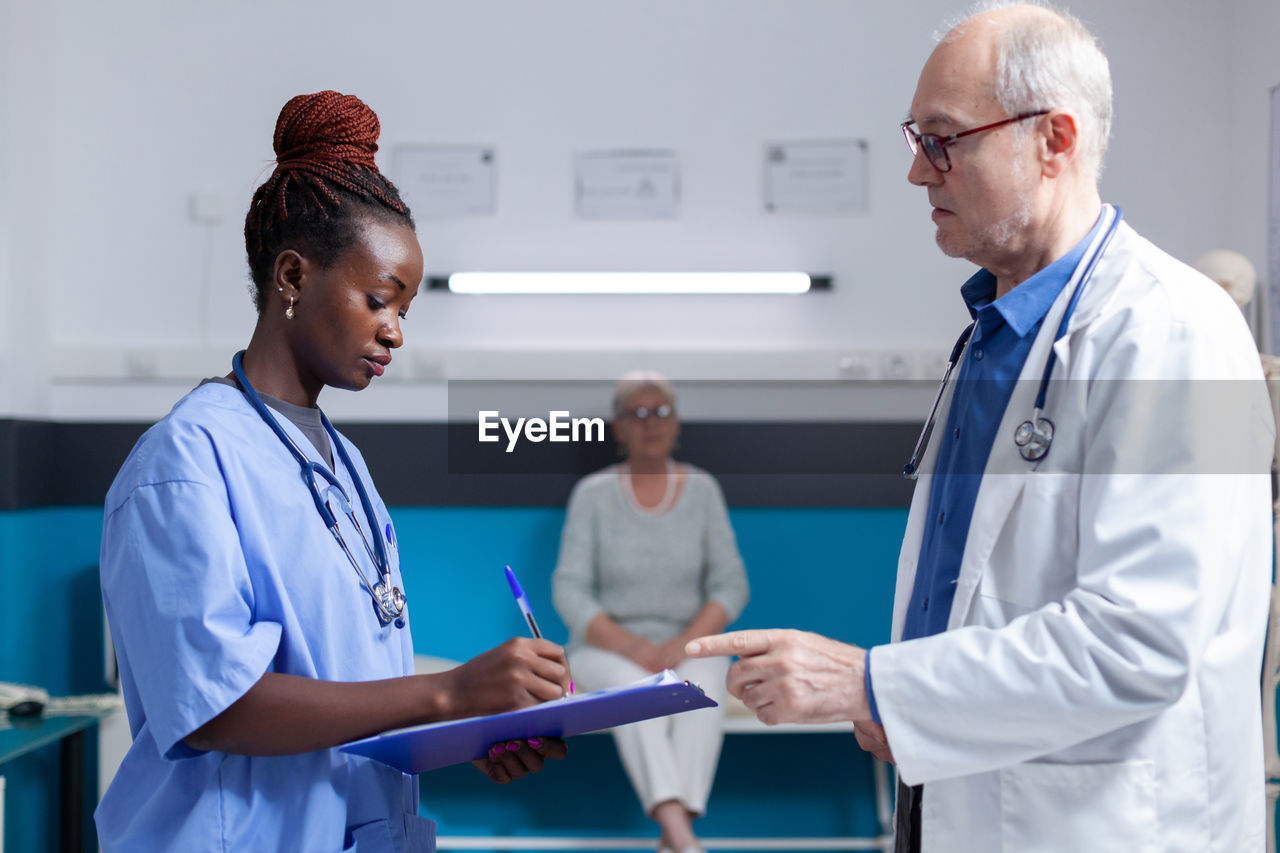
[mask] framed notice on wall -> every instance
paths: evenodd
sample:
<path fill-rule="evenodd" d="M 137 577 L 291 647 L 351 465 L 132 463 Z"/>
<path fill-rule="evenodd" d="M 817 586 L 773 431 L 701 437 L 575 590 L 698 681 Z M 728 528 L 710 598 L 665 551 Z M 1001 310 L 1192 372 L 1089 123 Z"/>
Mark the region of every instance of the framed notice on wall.
<path fill-rule="evenodd" d="M 819 214 L 860 214 L 868 212 L 868 146 L 865 139 L 822 142 L 776 142 L 765 145 L 764 168 L 764 207 L 768 213 Z"/>
<path fill-rule="evenodd" d="M 577 153 L 574 160 L 576 213 L 580 219 L 611 220 L 675 219 L 679 213 L 680 191 L 680 174 L 678 157 L 674 151 L 591 151 Z"/>
<path fill-rule="evenodd" d="M 393 162 L 395 181 L 415 216 L 442 219 L 488 216 L 495 214 L 495 155 L 493 146 L 473 145 L 462 146 L 442 145 L 406 145 L 395 148 Z"/>

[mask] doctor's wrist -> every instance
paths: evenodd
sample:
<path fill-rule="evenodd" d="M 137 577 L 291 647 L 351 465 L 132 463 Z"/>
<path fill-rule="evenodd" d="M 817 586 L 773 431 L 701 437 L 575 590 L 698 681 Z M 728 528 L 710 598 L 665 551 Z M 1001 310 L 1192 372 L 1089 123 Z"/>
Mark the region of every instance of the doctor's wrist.
<path fill-rule="evenodd" d="M 871 700 L 867 689 L 870 683 L 868 675 L 869 649 L 852 646 L 853 653 L 849 662 L 851 673 L 851 689 L 849 713 L 851 721 L 855 723 L 868 723 L 875 722 L 873 713 L 871 709 Z"/>

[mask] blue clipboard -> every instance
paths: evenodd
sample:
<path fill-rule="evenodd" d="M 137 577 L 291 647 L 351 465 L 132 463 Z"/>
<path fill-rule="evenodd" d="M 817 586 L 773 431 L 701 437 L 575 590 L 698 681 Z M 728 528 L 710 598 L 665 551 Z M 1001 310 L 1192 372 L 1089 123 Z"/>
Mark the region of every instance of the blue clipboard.
<path fill-rule="evenodd" d="M 342 751 L 368 757 L 389 765 L 405 773 L 414 774 L 485 757 L 493 743 L 536 736 L 567 737 L 649 719 L 717 705 L 698 686 L 679 679 L 674 672 L 667 670 L 660 674 L 623 686 L 576 695 L 496 715 L 460 719 L 395 730 L 342 745 Z"/>

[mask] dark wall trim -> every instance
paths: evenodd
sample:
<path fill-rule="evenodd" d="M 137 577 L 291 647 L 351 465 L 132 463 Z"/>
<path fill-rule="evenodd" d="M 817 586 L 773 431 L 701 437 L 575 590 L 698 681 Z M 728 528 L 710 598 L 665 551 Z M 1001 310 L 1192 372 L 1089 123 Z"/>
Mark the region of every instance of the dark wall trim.
<path fill-rule="evenodd" d="M 0 419 L 0 509 L 16 509 L 45 506 L 101 504 L 115 473 L 138 438 L 147 428 L 147 424 L 105 423 L 69 423 Z"/>
<path fill-rule="evenodd" d="M 900 474 L 920 428 L 917 423 L 716 423 L 683 423 L 677 457 L 715 473 L 731 506 L 819 507 L 879 507 L 908 505 L 912 487 Z M 611 440 L 601 444 L 524 444 L 518 452 L 506 455 L 500 445 L 478 445 L 475 425 L 432 423 L 359 424 L 337 425 L 362 450 L 385 501 L 391 506 L 562 506 L 577 479 L 617 459 Z M 0 510 L 53 506 L 89 506 L 101 504 L 115 473 L 147 425 L 132 423 L 69 423 L 0 419 Z"/>

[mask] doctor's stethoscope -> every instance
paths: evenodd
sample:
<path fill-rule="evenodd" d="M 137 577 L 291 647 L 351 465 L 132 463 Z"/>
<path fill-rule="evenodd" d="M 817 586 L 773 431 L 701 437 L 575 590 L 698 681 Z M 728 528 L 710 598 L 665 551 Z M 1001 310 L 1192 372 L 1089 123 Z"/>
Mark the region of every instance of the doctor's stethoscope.
<path fill-rule="evenodd" d="M 1055 430 L 1054 422 L 1043 414 L 1048 386 L 1057 358 L 1055 350 L 1051 345 L 1031 416 L 1016 427 L 1013 439 L 1021 457 L 1028 462 L 1040 462 L 1047 456 L 1052 446 Z M 1081 271 L 1078 282 L 1062 317 L 1054 340 L 1055 344 L 1063 337 L 1086 285 L 1092 277 L 1095 267 L 1107 248 L 1121 221 L 1123 213 L 1119 207 L 1104 205 L 1102 216 L 1106 216 L 1109 208 L 1114 211 L 1114 216 L 1103 233 L 1097 238 L 1080 266 Z M 928 417 L 917 441 L 909 462 L 904 466 L 903 474 L 908 480 L 918 477 L 918 463 L 926 444 L 949 379 L 976 325 L 976 320 L 963 330 L 951 352 L 946 369 Z"/>
<path fill-rule="evenodd" d="M 353 511 L 348 496 L 336 476 L 324 465 L 309 460 L 271 414 L 245 375 L 242 365 L 244 350 L 233 356 L 233 372 L 243 392 L 253 407 L 300 464 L 302 477 L 324 522 L 345 554 L 371 598 L 376 613 L 382 626 L 393 622 L 398 629 L 405 626 L 403 615 L 406 599 L 401 589 L 393 585 L 387 555 L 378 531 L 377 518 L 360 476 L 332 425 L 321 411 L 320 418 L 336 453 L 351 476 L 363 509 L 372 527 L 374 538 L 372 547 Z M 317 474 L 330 485 L 325 495 L 335 500 L 359 533 L 369 556 L 380 576 L 376 583 L 371 583 L 347 545 L 340 531 L 337 519 L 327 500 L 322 498 L 314 481 Z"/>

